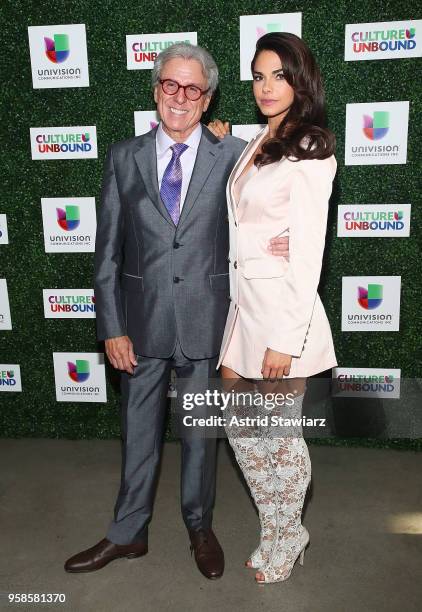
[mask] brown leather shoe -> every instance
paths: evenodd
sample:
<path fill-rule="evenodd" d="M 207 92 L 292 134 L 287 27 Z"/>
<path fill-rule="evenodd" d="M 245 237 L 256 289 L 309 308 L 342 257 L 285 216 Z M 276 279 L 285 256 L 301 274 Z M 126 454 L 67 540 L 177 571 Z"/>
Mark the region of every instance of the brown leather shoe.
<path fill-rule="evenodd" d="M 189 535 L 191 542 L 191 553 L 194 552 L 196 564 L 201 573 L 208 579 L 216 579 L 222 577 L 224 570 L 224 553 L 212 529 L 206 530 L 202 529 L 197 531 L 189 530 Z"/>
<path fill-rule="evenodd" d="M 102 568 L 115 559 L 123 557 L 132 558 L 143 556 L 148 552 L 148 546 L 146 542 L 139 542 L 127 545 L 118 545 L 111 542 L 105 538 L 92 547 L 73 556 L 65 562 L 64 568 L 66 572 L 74 573 L 78 573 L 94 571 Z"/>

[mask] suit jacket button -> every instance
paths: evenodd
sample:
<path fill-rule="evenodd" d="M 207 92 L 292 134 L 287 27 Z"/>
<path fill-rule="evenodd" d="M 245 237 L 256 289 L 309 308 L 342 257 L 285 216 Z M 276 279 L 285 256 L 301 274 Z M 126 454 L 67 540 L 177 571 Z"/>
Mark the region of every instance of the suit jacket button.
<path fill-rule="evenodd" d="M 178 283 L 180 282 L 180 278 L 176 276 L 174 278 L 173 276 L 173 281 L 174 283 Z"/>
<path fill-rule="evenodd" d="M 178 249 L 181 245 L 181 244 L 175 241 L 173 244 L 173 248 L 176 249 Z"/>

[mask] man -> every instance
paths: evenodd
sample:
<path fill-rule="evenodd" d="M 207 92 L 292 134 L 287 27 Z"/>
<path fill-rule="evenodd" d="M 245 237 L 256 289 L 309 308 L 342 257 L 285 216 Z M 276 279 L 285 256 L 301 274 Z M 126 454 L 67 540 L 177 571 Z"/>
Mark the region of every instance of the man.
<path fill-rule="evenodd" d="M 153 72 L 154 97 L 161 120 L 160 126 L 145 135 L 114 144 L 109 148 L 105 168 L 96 243 L 95 274 L 98 338 L 105 341 L 105 350 L 112 365 L 122 371 L 122 431 L 123 441 L 121 485 L 107 537 L 91 548 L 70 558 L 64 566 L 67 572 L 97 571 L 115 558 L 143 556 L 148 550 L 148 524 L 151 518 L 154 488 L 160 455 L 168 385 L 172 368 L 179 377 L 200 382 L 205 390 L 209 378 L 217 377 L 216 367 L 229 304 L 228 249 L 228 224 L 225 191 L 228 178 L 245 145 L 245 141 L 227 136 L 221 141 L 199 122 L 218 84 L 218 69 L 209 53 L 202 48 L 178 43 L 157 56 Z M 224 570 L 224 554 L 211 527 L 215 490 L 216 439 L 194 437 L 182 439 L 181 506 L 196 562 L 202 574 L 211 579 L 220 577 Z M 284 248 L 278 254 L 287 255 Z"/>

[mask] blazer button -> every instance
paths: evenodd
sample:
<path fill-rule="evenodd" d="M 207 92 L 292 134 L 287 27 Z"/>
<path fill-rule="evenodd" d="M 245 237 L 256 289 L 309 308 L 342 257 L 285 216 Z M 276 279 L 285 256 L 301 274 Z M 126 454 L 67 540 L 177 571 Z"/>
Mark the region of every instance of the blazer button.
<path fill-rule="evenodd" d="M 179 279 L 181 278 L 176 276 L 174 277 L 173 278 L 173 282 L 175 283 L 179 283 L 181 279 Z"/>
<path fill-rule="evenodd" d="M 175 241 L 173 244 L 173 248 L 176 249 L 178 249 L 181 245 L 181 244 Z"/>
<path fill-rule="evenodd" d="M 230 263 L 231 263 L 231 261 L 229 257 L 227 257 L 227 262 Z"/>
<path fill-rule="evenodd" d="M 235 269 L 237 269 L 238 265 L 237 267 L 237 261 L 235 261 L 234 264 L 233 263 Z"/>

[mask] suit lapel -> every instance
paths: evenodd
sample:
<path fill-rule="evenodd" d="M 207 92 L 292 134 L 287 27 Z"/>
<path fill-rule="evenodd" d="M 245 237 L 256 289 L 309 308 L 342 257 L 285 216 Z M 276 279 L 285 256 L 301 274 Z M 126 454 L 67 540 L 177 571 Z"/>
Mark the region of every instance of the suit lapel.
<path fill-rule="evenodd" d="M 178 225 L 179 228 L 184 222 L 194 206 L 201 191 L 217 160 L 220 153 L 220 141 L 204 126 L 202 126 L 202 133 L 190 182 L 181 213 Z"/>
<path fill-rule="evenodd" d="M 146 134 L 140 137 L 139 144 L 139 148 L 134 155 L 137 166 L 141 175 L 149 198 L 155 207 L 168 223 L 174 228 L 174 224 L 169 214 L 167 209 L 162 201 L 158 187 L 157 163 L 156 146 L 156 128 Z"/>

